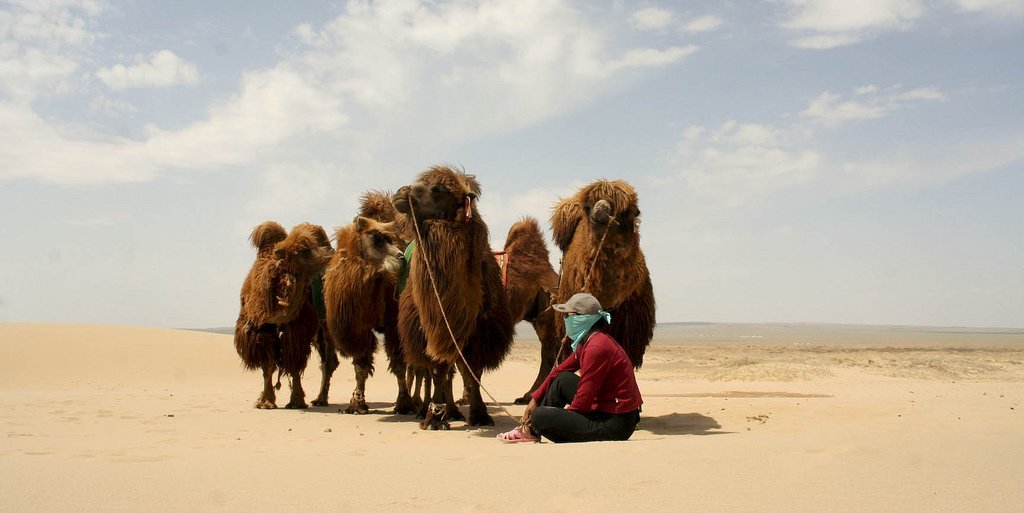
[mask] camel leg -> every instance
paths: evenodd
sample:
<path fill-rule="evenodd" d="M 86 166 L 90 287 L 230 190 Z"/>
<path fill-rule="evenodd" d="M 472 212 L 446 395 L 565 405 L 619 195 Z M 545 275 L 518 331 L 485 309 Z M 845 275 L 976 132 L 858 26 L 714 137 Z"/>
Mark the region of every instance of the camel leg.
<path fill-rule="evenodd" d="M 289 402 L 285 407 L 289 409 L 304 409 L 308 407 L 304 399 L 305 396 L 301 381 L 301 375 L 297 372 L 289 373 L 291 389 L 291 394 Z"/>
<path fill-rule="evenodd" d="M 461 412 L 454 398 L 453 389 L 453 384 L 455 372 L 455 365 L 450 365 L 446 374 L 445 381 L 445 386 L 444 390 L 445 394 L 445 399 L 446 417 L 450 420 L 457 420 L 464 421 L 465 417 Z"/>
<path fill-rule="evenodd" d="M 416 408 L 409 392 L 409 387 L 404 376 L 407 374 L 405 364 L 398 364 L 393 366 L 392 371 L 397 380 L 398 390 L 398 395 L 395 402 L 394 414 L 408 414 L 415 413 Z"/>
<path fill-rule="evenodd" d="M 255 408 L 262 409 L 276 409 L 276 395 L 273 380 L 273 375 L 276 369 L 272 363 L 265 363 L 262 368 L 264 388 L 255 405 Z"/>
<path fill-rule="evenodd" d="M 366 381 L 370 374 L 370 369 L 372 364 L 366 356 L 353 358 L 353 366 L 355 373 L 356 387 L 352 394 L 349 405 L 345 410 L 346 413 L 363 415 L 369 412 L 368 407 L 365 401 L 365 389 Z"/>
<path fill-rule="evenodd" d="M 418 370 L 410 366 L 406 368 L 405 384 L 410 393 L 411 397 L 412 413 L 418 413 L 423 403 L 421 393 L 421 388 L 423 380 L 421 375 Z"/>
<path fill-rule="evenodd" d="M 445 382 L 448 376 L 448 370 L 442 367 L 432 366 L 430 370 L 431 377 L 433 384 L 433 393 L 431 397 L 431 401 L 427 406 L 425 417 L 420 424 L 420 429 L 439 430 L 447 430 L 451 428 L 446 413 L 446 395 L 450 397 L 450 392 L 446 394 L 446 389 Z"/>
<path fill-rule="evenodd" d="M 434 387 L 433 386 L 433 379 L 430 369 L 425 368 L 417 369 L 417 381 L 423 383 L 423 399 L 417 413 L 417 418 L 421 419 L 425 419 L 428 414 Z"/>
<path fill-rule="evenodd" d="M 316 399 L 312 401 L 312 405 L 317 406 L 327 406 L 330 383 L 333 373 L 339 365 L 338 355 L 322 327 L 318 333 L 316 346 L 321 363 L 320 367 L 322 372 L 321 386 L 320 391 Z"/>
<path fill-rule="evenodd" d="M 461 398 L 454 402 L 458 405 L 465 405 L 470 404 L 471 400 L 471 390 L 469 384 L 469 382 L 473 379 L 465 375 L 460 373 L 462 377 L 463 385 L 463 392 Z"/>
<path fill-rule="evenodd" d="M 494 422 L 488 413 L 486 404 L 483 402 L 479 384 L 473 379 L 472 375 L 464 365 L 460 363 L 459 368 L 460 373 L 463 377 L 466 390 L 469 396 L 470 401 L 469 416 L 467 424 L 471 426 L 490 425 L 494 425 Z M 480 373 L 478 369 L 475 374 L 479 377 Z"/>

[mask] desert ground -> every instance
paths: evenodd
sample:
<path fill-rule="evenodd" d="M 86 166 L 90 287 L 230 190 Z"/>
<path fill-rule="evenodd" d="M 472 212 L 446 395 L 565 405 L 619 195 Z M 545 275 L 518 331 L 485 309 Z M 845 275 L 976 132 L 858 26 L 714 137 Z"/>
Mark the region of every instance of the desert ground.
<path fill-rule="evenodd" d="M 180 330 L 59 324 L 0 324 L 0 511 L 478 511 L 929 512 L 1021 512 L 1024 503 L 1024 331 L 913 333 L 897 330 L 793 336 L 764 329 L 764 335 L 708 336 L 698 327 L 658 329 L 638 378 L 645 400 L 640 428 L 629 441 L 570 445 L 497 443 L 494 436 L 516 424 L 494 406 L 495 427 L 469 428 L 459 421 L 447 432 L 421 431 L 413 418 L 387 413 L 397 390 L 381 353 L 366 395 L 373 412 L 362 417 L 339 412 L 354 385 L 350 362 L 343 361 L 333 380 L 331 406 L 301 410 L 257 410 L 251 407 L 261 388 L 258 373 L 243 371 L 229 335 Z M 524 408 L 510 403 L 533 381 L 539 351 L 537 342 L 520 326 L 521 339 L 502 368 L 484 377 L 484 386 L 515 415 Z M 309 401 L 318 389 L 320 377 L 315 353 L 303 381 Z M 278 403 L 286 402 L 285 384 Z"/>

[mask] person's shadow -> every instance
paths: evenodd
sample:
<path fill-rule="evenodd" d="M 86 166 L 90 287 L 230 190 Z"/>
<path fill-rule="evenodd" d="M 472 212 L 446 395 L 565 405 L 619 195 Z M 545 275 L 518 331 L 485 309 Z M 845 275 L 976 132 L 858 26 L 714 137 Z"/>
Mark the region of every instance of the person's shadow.
<path fill-rule="evenodd" d="M 722 427 L 714 418 L 696 413 L 682 413 L 674 412 L 669 414 L 658 416 L 645 416 L 641 414 L 640 422 L 637 426 L 637 431 L 645 431 L 660 435 L 703 435 L 726 434 L 726 431 L 713 431 Z"/>

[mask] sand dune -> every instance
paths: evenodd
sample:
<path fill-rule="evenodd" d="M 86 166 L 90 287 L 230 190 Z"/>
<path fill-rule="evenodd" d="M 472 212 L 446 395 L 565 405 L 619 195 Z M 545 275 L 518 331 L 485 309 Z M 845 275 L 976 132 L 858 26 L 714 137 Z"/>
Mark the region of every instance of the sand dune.
<path fill-rule="evenodd" d="M 378 412 L 358 417 L 338 412 L 354 384 L 347 361 L 334 376 L 332 406 L 301 411 L 252 409 L 261 378 L 242 369 L 228 336 L 185 331 L 99 326 L 0 324 L 0 421 L 4 441 L 0 448 L 0 511 L 379 511 L 808 511 L 1020 511 L 1024 500 L 1024 341 L 1014 338 L 996 345 L 921 344 L 905 348 L 838 344 L 677 344 L 660 333 L 638 376 L 646 401 L 640 429 L 628 443 L 500 445 L 492 437 L 515 424 L 493 407 L 497 427 L 472 430 L 457 422 L 449 432 L 421 432 L 412 418 L 387 414 L 396 389 L 379 356 L 379 373 L 369 381 L 367 399 Z M 502 369 L 485 377 L 484 383 L 499 400 L 511 401 L 533 380 L 537 343 L 522 340 Z M 315 355 L 303 383 L 308 392 L 318 389 L 319 374 Z"/>

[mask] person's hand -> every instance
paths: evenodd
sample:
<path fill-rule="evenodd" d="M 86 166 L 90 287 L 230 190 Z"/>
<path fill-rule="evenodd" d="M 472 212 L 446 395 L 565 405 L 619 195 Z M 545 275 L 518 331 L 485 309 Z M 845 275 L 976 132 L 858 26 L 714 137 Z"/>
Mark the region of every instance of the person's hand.
<path fill-rule="evenodd" d="M 529 420 L 531 416 L 533 411 L 535 410 L 538 405 L 535 399 L 531 398 L 531 399 L 525 410 L 523 415 L 522 420 L 524 424 Z"/>

